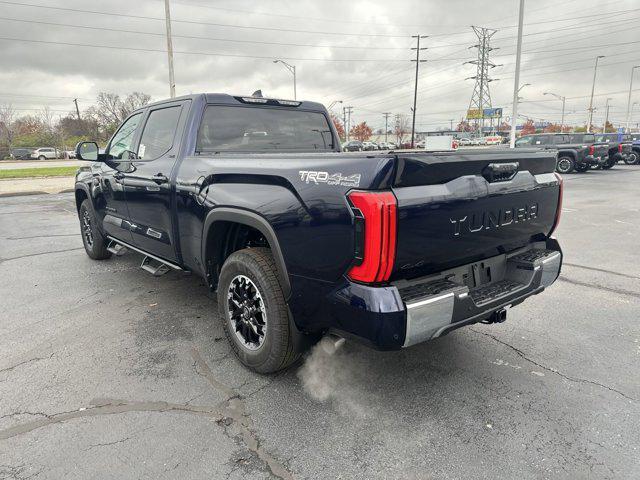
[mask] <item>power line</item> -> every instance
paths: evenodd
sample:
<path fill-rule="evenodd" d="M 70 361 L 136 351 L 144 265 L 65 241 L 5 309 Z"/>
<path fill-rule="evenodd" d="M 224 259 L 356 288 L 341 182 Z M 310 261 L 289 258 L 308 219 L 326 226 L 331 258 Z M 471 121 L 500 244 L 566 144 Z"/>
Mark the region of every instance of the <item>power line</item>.
<path fill-rule="evenodd" d="M 165 49 L 157 49 L 93 44 L 85 44 L 70 42 L 51 41 L 6 37 L 0 37 L 0 40 L 47 44 L 93 48 L 102 48 L 129 51 L 137 51 L 166 53 Z M 312 61 L 333 62 L 405 62 L 401 59 L 365 59 L 361 58 L 349 59 L 323 58 L 285 57 L 278 57 L 285 60 Z M 272 60 L 275 56 L 233 54 L 209 52 L 189 51 L 176 51 L 173 53 L 188 55 L 213 56 L 237 58 L 244 58 L 267 59 Z M 450 59 L 453 60 L 461 60 L 459 59 Z"/>

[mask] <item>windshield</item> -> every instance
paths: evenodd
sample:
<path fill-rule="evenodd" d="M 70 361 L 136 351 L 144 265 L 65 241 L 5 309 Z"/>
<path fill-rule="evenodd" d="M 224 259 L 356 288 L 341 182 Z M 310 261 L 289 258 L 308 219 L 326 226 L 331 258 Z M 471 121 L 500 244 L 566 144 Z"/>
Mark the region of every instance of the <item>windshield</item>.
<path fill-rule="evenodd" d="M 204 152 L 234 151 L 253 152 L 284 151 L 329 151 L 333 149 L 333 137 L 327 119 L 322 113 L 287 109 L 282 108 L 227 106 L 210 105 L 206 107 L 205 113 L 199 129 L 196 149 L 197 153 Z"/>

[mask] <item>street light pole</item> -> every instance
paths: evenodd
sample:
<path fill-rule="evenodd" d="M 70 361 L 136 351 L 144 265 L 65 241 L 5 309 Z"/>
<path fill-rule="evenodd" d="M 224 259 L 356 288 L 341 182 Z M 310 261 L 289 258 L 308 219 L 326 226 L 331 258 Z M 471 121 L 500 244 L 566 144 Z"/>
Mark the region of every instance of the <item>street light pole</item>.
<path fill-rule="evenodd" d="M 595 62 L 593 78 L 592 87 L 590 98 L 589 109 L 589 115 L 588 120 L 587 133 L 591 133 L 592 122 L 593 118 L 593 100 L 596 78 L 598 62 L 600 58 L 604 58 L 606 56 L 600 55 L 596 57 Z"/>
<path fill-rule="evenodd" d="M 630 120 L 631 106 L 632 90 L 634 71 L 636 68 L 640 68 L 640 64 L 632 67 L 631 72 L 631 76 L 629 89 L 628 98 L 626 117 L 626 133 L 630 133 Z"/>
<path fill-rule="evenodd" d="M 562 101 L 561 125 L 561 132 L 563 131 L 564 123 L 565 111 L 565 107 L 566 97 L 550 92 L 544 92 L 543 95 L 551 95 L 557 98 Z"/>
<path fill-rule="evenodd" d="M 294 100 L 297 100 L 297 95 L 296 74 L 296 67 L 295 65 L 291 65 L 286 62 L 282 60 L 277 59 L 272 62 L 275 63 L 280 63 L 284 65 L 291 74 L 292 72 L 293 78 L 294 96 Z"/>
<path fill-rule="evenodd" d="M 510 136 L 510 147 L 515 148 L 516 127 L 517 117 L 518 97 L 520 77 L 520 71 L 522 47 L 523 24 L 524 12 L 524 0 L 520 0 L 519 7 L 519 14 L 516 57 L 515 76 L 514 83 L 512 121 Z"/>
<path fill-rule="evenodd" d="M 165 0 L 165 11 L 167 46 L 168 59 L 169 75 L 170 97 L 173 98 L 175 97 L 175 90 L 174 67 L 173 51 L 172 40 L 171 25 L 170 8 L 169 0 Z"/>

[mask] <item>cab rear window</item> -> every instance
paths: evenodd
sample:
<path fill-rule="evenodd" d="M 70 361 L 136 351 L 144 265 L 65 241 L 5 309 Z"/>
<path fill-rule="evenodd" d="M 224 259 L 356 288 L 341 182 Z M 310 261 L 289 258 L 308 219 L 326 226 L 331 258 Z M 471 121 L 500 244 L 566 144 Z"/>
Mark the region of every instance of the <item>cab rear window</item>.
<path fill-rule="evenodd" d="M 196 153 L 233 151 L 238 152 L 308 151 L 330 151 L 334 149 L 334 139 L 326 117 L 323 113 L 288 109 L 280 107 L 255 107 L 210 105 L 206 107 L 198 133 L 196 148 Z"/>

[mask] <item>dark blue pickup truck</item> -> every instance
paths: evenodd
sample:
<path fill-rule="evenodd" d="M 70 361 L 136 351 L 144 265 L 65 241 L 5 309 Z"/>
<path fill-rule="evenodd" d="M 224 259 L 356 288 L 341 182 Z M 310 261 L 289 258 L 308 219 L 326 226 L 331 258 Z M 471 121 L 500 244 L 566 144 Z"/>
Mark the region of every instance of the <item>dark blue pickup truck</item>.
<path fill-rule="evenodd" d="M 84 246 L 89 257 L 99 260 L 131 250 L 143 254 L 142 268 L 157 275 L 171 269 L 188 270 L 205 278 L 211 289 L 217 291 L 218 306 L 227 336 L 241 363 L 259 372 L 274 372 L 291 364 L 311 344 L 326 333 L 356 340 L 381 350 L 399 349 L 432 339 L 474 322 L 503 322 L 507 309 L 550 286 L 560 274 L 562 252 L 552 234 L 559 221 L 562 197 L 562 180 L 555 172 L 556 152 L 523 149 L 467 150 L 459 152 L 392 151 L 342 153 L 335 129 L 325 108 L 318 103 L 213 94 L 198 94 L 164 101 L 140 108 L 126 119 L 101 154 L 95 142 L 81 142 L 76 149 L 78 158 L 95 162 L 78 172 L 75 193 Z"/>

